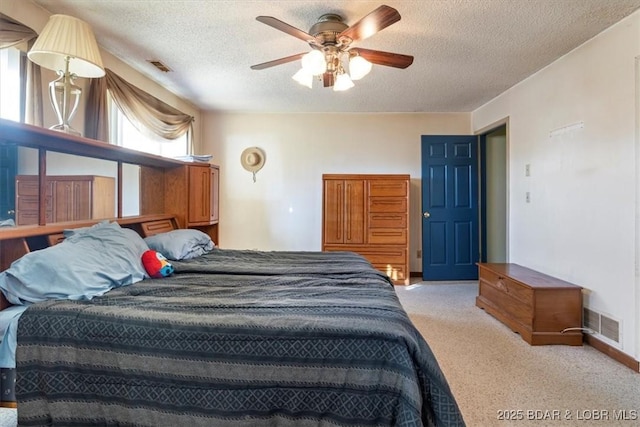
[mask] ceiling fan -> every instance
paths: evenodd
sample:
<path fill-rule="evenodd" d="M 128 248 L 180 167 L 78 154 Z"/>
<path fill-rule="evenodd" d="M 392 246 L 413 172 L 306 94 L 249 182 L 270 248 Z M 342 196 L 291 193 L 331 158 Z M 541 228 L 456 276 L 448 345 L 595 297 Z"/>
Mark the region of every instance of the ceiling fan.
<path fill-rule="evenodd" d="M 372 64 L 381 65 L 404 69 L 412 64 L 413 56 L 362 48 L 352 47 L 352 43 L 365 39 L 400 20 L 401 16 L 396 9 L 383 4 L 349 27 L 340 15 L 333 13 L 323 14 L 307 33 L 271 16 L 257 16 L 257 20 L 276 29 L 307 42 L 313 50 L 250 66 L 252 70 L 260 70 L 298 60 L 302 60 L 302 68 L 292 78 L 311 89 L 314 77 L 321 79 L 324 87 L 331 87 L 335 90 L 345 90 L 354 86 L 353 81 L 363 77 L 371 70 Z"/>

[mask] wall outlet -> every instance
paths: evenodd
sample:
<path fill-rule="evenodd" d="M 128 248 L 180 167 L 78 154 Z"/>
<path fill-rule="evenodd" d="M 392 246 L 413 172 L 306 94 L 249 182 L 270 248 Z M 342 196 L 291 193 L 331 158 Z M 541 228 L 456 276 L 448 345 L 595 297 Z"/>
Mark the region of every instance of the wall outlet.
<path fill-rule="evenodd" d="M 525 167 L 525 176 L 529 177 L 530 175 L 530 164 L 526 164 Z"/>
<path fill-rule="evenodd" d="M 417 258 L 421 258 L 422 254 L 422 251 L 421 250 L 417 250 L 416 255 Z"/>
<path fill-rule="evenodd" d="M 530 203 L 531 199 L 530 198 L 530 192 L 526 192 L 526 197 L 525 195 L 526 203 Z"/>

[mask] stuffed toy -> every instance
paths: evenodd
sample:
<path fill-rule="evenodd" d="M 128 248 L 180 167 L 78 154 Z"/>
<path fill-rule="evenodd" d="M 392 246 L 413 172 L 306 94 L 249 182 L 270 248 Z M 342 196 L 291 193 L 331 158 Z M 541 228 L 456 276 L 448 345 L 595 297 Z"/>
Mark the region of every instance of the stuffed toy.
<path fill-rule="evenodd" d="M 146 250 L 142 255 L 142 262 L 145 269 L 151 278 L 161 278 L 170 276 L 174 272 L 174 268 L 172 264 L 160 253 L 156 251 L 152 250 Z"/>

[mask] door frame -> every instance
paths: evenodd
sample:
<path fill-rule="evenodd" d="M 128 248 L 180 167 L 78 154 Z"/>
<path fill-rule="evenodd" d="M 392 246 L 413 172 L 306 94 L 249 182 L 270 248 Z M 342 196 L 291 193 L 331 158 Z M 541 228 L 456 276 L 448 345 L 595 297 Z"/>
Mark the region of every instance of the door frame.
<path fill-rule="evenodd" d="M 480 138 L 479 149 L 479 176 L 480 189 L 479 194 L 480 234 L 479 238 L 480 250 L 480 262 L 487 262 L 487 241 L 491 237 L 487 235 L 486 228 L 487 215 L 486 212 L 489 207 L 486 200 L 486 137 L 500 128 L 505 127 L 505 154 L 506 158 L 505 171 L 505 200 L 506 206 L 505 225 L 505 254 L 506 258 L 503 262 L 509 262 L 510 254 L 509 236 L 510 212 L 510 140 L 509 117 L 506 117 L 480 129 L 474 133 Z"/>

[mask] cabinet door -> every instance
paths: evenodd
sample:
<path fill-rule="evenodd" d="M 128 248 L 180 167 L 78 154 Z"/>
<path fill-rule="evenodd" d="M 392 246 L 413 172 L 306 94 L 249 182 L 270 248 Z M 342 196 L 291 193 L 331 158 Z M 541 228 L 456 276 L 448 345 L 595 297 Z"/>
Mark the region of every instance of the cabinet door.
<path fill-rule="evenodd" d="M 72 181 L 73 195 L 72 211 L 73 213 L 73 220 L 84 220 L 93 218 L 92 205 L 92 188 L 93 184 L 91 180 Z"/>
<path fill-rule="evenodd" d="M 211 183 L 212 179 L 211 168 L 205 167 L 189 166 L 189 198 L 188 223 L 197 224 L 209 224 L 211 220 L 211 209 L 212 205 L 211 194 Z"/>
<path fill-rule="evenodd" d="M 324 183 L 324 189 L 323 228 L 324 244 L 340 244 L 344 242 L 344 219 L 344 180 L 326 180 Z"/>
<path fill-rule="evenodd" d="M 53 182 L 55 207 L 54 211 L 55 215 L 54 222 L 81 220 L 90 219 L 92 214 L 91 209 L 91 180 L 57 180 Z"/>
<path fill-rule="evenodd" d="M 345 235 L 344 243 L 351 244 L 357 244 L 364 243 L 365 239 L 365 202 L 364 181 L 360 180 L 346 180 L 344 185 L 345 187 Z"/>
<path fill-rule="evenodd" d="M 364 243 L 364 215 L 365 211 L 364 180 L 325 180 L 324 185 L 324 244 L 353 244 Z"/>

